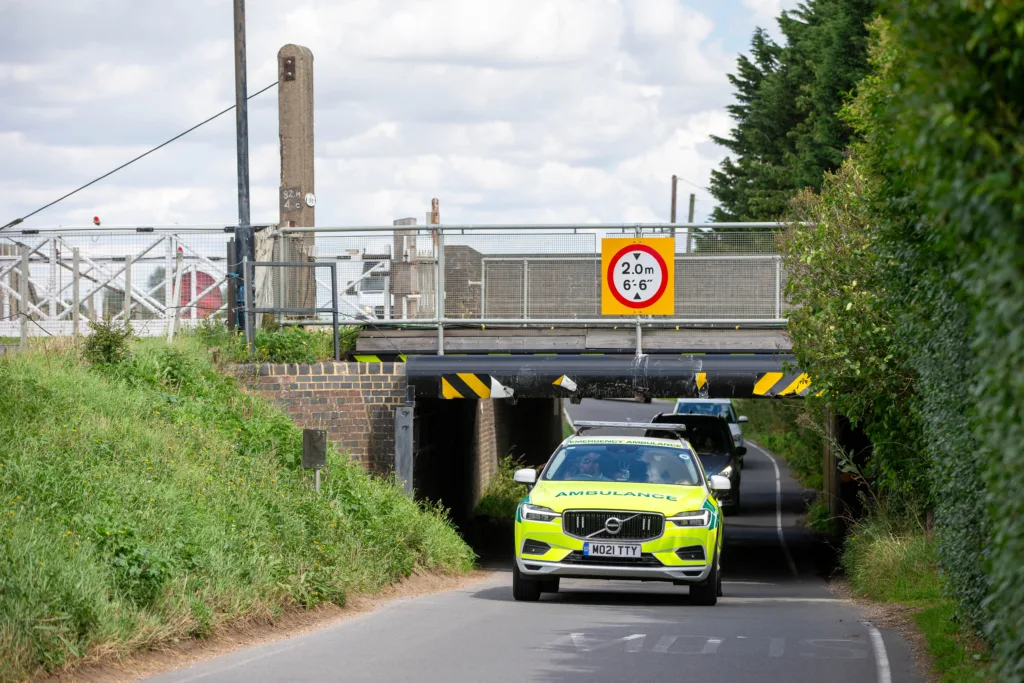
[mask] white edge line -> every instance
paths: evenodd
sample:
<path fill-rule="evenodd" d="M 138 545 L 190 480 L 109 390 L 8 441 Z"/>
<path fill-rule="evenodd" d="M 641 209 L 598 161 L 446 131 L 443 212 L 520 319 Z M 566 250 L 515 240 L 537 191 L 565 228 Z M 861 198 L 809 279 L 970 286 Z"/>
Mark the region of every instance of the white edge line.
<path fill-rule="evenodd" d="M 776 482 L 776 510 L 777 532 L 786 561 L 793 576 L 798 576 L 799 573 L 791 555 L 785 540 L 782 522 L 781 497 L 781 474 L 776 460 L 769 452 L 758 445 L 754 446 L 771 461 L 774 469 Z"/>
<path fill-rule="evenodd" d="M 299 644 L 295 643 L 266 652 L 234 662 L 228 665 L 197 673 L 188 677 L 177 679 L 178 683 L 186 683 L 206 678 L 212 675 L 219 675 L 231 670 L 251 663 L 260 660 L 268 658 L 289 650 L 295 649 Z M 192 666 L 201 666 L 201 662 Z M 216 661 L 216 658 L 208 661 Z"/>
<path fill-rule="evenodd" d="M 891 673 L 890 666 L 883 638 L 879 630 L 870 622 L 864 621 L 863 623 L 869 631 L 870 638 L 876 661 L 877 677 L 878 683 L 891 683 Z"/>

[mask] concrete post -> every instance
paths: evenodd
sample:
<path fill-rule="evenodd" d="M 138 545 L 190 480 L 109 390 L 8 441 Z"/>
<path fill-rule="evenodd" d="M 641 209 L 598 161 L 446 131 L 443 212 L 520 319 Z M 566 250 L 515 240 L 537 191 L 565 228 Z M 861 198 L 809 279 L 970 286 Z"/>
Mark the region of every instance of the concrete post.
<path fill-rule="evenodd" d="M 280 227 L 315 227 L 314 140 L 314 113 L 313 54 L 308 48 L 291 44 L 282 47 L 278 54 L 279 76 L 279 130 L 281 169 L 280 186 Z M 301 268 L 291 279 L 294 285 L 288 293 L 287 308 L 315 307 L 316 286 L 314 268 Z M 304 261 L 313 253 L 314 237 L 310 234 L 286 238 L 286 261 Z"/>

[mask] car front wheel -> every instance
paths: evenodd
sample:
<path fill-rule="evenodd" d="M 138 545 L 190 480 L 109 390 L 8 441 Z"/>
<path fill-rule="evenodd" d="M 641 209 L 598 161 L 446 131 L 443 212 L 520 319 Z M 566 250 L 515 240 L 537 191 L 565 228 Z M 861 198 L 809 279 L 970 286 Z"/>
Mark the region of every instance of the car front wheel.
<path fill-rule="evenodd" d="M 518 563 L 514 562 L 513 567 L 513 583 L 512 587 L 513 597 L 516 601 L 535 601 L 539 600 L 542 589 L 542 584 L 540 581 L 529 579 L 523 576 L 519 570 Z"/>
<path fill-rule="evenodd" d="M 713 560 L 712 567 L 705 582 L 690 587 L 690 600 L 694 605 L 707 606 L 715 606 L 721 590 L 721 584 L 719 568 L 719 556 L 717 550 Z"/>

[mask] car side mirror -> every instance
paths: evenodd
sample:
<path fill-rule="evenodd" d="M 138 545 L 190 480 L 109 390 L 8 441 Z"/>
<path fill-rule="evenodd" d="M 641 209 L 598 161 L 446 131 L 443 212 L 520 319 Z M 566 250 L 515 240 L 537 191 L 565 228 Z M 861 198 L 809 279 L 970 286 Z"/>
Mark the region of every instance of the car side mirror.
<path fill-rule="evenodd" d="M 731 489 L 731 481 L 727 478 L 720 475 L 712 475 L 709 479 L 709 483 L 712 491 L 726 491 Z"/>
<path fill-rule="evenodd" d="M 738 423 L 747 423 L 748 421 L 748 417 L 746 416 L 739 416 L 737 420 Z"/>
<path fill-rule="evenodd" d="M 537 474 L 535 470 L 529 468 L 525 468 L 516 471 L 514 474 L 514 482 L 531 486 L 535 484 L 537 479 Z"/>
<path fill-rule="evenodd" d="M 745 455 L 748 449 L 744 446 L 739 446 L 734 449 L 736 450 L 735 451 L 736 455 L 741 456 Z"/>

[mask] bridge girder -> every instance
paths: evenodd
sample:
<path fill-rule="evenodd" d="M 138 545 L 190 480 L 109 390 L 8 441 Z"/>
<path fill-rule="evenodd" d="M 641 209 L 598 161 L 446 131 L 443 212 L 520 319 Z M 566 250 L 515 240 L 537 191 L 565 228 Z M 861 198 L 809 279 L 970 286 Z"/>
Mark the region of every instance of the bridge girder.
<path fill-rule="evenodd" d="M 813 389 L 808 375 L 793 367 L 793 356 L 774 354 L 710 354 L 706 355 L 629 355 L 408 356 L 406 369 L 407 378 L 417 397 L 453 399 L 526 398 L 566 398 L 574 400 L 585 398 L 686 397 L 713 398 L 803 398 Z"/>

